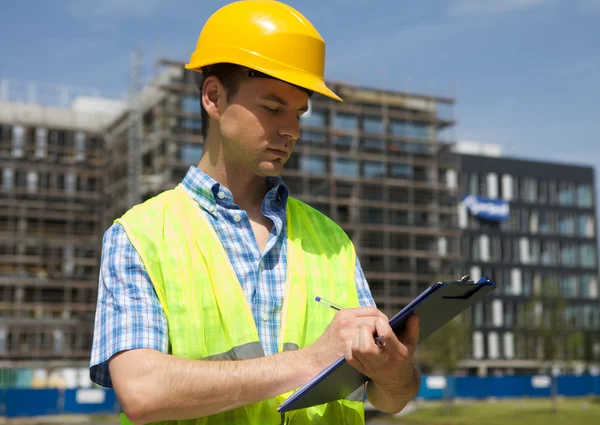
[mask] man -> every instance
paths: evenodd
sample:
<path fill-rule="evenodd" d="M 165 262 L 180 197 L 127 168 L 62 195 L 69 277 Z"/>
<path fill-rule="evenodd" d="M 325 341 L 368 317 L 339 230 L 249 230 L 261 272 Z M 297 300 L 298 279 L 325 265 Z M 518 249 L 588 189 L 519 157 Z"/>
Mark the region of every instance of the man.
<path fill-rule="evenodd" d="M 96 383 L 114 388 L 122 408 L 122 422 L 137 424 L 190 419 L 190 423 L 222 424 L 337 423 L 364 424 L 363 396 L 354 397 L 280 415 L 276 407 L 292 392 L 342 355 L 350 364 L 370 378 L 365 392 L 374 406 L 386 412 L 399 412 L 418 390 L 419 374 L 411 362 L 418 339 L 418 318 L 412 318 L 401 343 L 392 332 L 385 317 L 374 305 L 352 244 L 341 228 L 311 207 L 291 197 L 280 175 L 300 135 L 299 118 L 307 109 L 308 97 L 313 91 L 340 100 L 323 82 L 325 45 L 319 33 L 303 15 L 282 3 L 266 0 L 250 0 L 229 4 L 213 14 L 204 26 L 187 69 L 202 72 L 201 96 L 204 143 L 204 153 L 197 167 L 192 167 L 180 185 L 132 208 L 107 231 L 104 238 L 96 322 L 90 374 Z M 336 313 L 314 301 L 317 295 L 347 308 Z M 373 333 L 385 337 L 385 348 L 375 345 Z"/>

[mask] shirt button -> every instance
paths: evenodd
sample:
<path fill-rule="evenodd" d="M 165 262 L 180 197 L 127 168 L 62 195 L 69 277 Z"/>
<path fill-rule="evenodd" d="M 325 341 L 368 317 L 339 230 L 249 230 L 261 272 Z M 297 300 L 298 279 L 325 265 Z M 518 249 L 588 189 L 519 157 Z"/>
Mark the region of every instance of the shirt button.
<path fill-rule="evenodd" d="M 235 215 L 234 218 L 235 222 L 239 222 L 241 220 L 241 216 L 239 215 Z"/>
<path fill-rule="evenodd" d="M 218 197 L 221 199 L 223 199 L 225 196 L 224 192 L 218 192 Z"/>
<path fill-rule="evenodd" d="M 263 313 L 262 316 L 263 321 L 266 321 L 264 322 L 268 321 L 268 317 L 267 313 Z"/>
<path fill-rule="evenodd" d="M 212 212 L 214 212 L 216 208 L 214 207 L 216 206 L 212 205 L 209 207 L 209 211 Z"/>
<path fill-rule="evenodd" d="M 259 264 L 262 269 L 264 266 L 264 260 L 260 260 Z"/>

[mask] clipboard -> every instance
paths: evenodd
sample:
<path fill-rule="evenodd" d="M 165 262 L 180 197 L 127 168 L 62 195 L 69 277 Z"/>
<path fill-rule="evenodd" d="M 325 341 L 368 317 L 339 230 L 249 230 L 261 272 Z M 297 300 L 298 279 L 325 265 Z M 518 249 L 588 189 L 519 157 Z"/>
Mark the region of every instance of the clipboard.
<path fill-rule="evenodd" d="M 468 275 L 457 281 L 445 282 L 438 282 L 429 287 L 388 321 L 397 336 L 402 335 L 408 318 L 413 312 L 419 316 L 420 330 L 419 340 L 422 341 L 463 311 L 486 296 L 497 287 L 486 275 L 476 282 L 470 280 Z M 346 398 L 361 387 L 369 378 L 350 366 L 343 356 L 323 370 L 309 382 L 301 387 L 283 402 L 278 408 L 278 412 L 283 413 Z"/>

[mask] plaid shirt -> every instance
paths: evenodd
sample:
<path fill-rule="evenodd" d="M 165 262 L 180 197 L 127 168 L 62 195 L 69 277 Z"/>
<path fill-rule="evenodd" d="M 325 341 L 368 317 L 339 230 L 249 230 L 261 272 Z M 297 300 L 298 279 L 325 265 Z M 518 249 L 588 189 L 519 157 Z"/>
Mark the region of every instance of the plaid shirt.
<path fill-rule="evenodd" d="M 247 214 L 234 204 L 232 192 L 192 165 L 182 181 L 183 186 L 204 211 L 225 249 L 249 303 L 257 326 L 260 341 L 267 356 L 277 352 L 280 317 L 283 303 L 287 264 L 286 223 L 286 206 L 289 190 L 280 178 L 267 178 L 269 190 L 262 204 L 263 214 L 274 222 L 264 253 L 260 253 Z M 120 224 L 115 223 L 104 233 L 96 316 L 90 367 L 90 376 L 93 381 L 105 387 L 112 387 L 108 369 L 108 360 L 115 354 L 125 350 L 143 348 L 153 349 L 168 353 L 168 328 L 167 321 L 153 286 L 143 264 Z M 375 306 L 361 267 L 357 257 L 355 280 L 361 306 Z"/>

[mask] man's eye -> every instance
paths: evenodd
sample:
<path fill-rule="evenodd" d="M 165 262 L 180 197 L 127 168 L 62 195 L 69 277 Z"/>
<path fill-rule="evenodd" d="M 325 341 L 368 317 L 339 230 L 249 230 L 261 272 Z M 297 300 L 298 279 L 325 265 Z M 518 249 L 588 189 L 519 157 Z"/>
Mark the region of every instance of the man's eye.
<path fill-rule="evenodd" d="M 278 113 L 279 111 L 279 109 L 275 108 L 276 109 L 265 106 L 263 106 L 265 109 L 266 110 L 270 113 Z"/>

